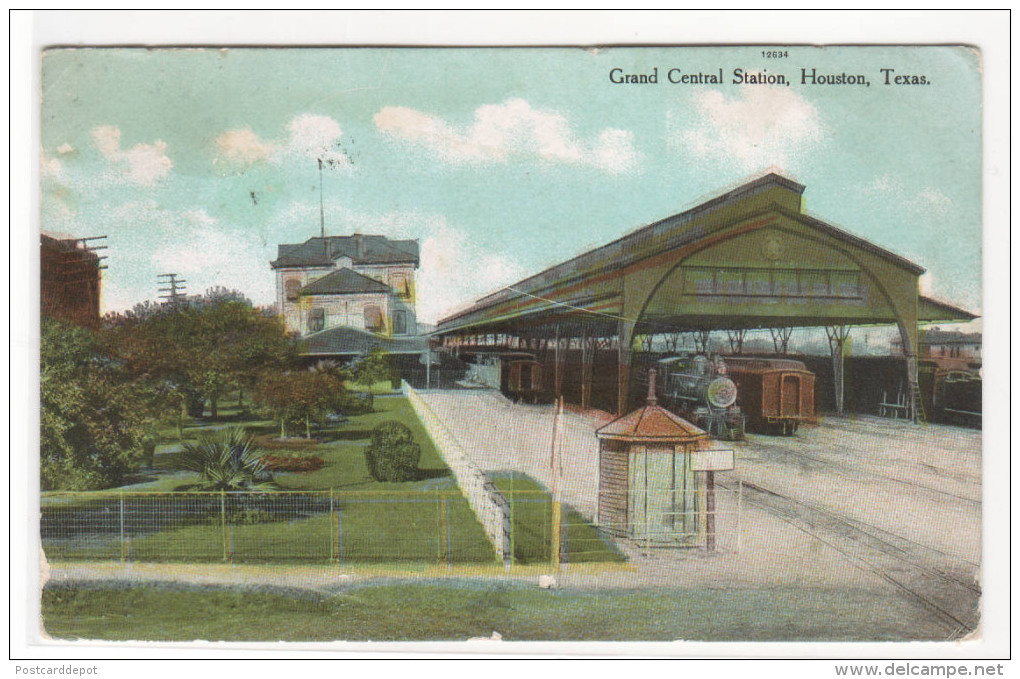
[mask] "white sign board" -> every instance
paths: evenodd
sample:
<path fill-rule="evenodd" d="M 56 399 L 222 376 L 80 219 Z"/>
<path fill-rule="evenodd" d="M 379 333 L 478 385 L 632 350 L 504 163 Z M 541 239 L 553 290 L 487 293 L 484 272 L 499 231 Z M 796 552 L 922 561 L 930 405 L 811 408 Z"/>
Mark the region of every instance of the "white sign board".
<path fill-rule="evenodd" d="M 699 450 L 691 452 L 691 466 L 692 470 L 697 472 L 704 471 L 725 471 L 734 469 L 734 450 Z"/>

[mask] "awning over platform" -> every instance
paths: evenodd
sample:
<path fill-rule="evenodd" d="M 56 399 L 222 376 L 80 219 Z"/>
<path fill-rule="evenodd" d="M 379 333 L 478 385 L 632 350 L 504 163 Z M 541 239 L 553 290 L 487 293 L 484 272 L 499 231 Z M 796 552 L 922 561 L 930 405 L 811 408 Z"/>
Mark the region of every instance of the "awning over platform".
<path fill-rule="evenodd" d="M 337 326 L 311 334 L 303 339 L 300 346 L 300 354 L 308 356 L 351 356 L 367 354 L 373 347 L 379 347 L 391 354 L 420 354 L 426 350 L 427 341 L 424 336 L 390 337 L 372 333 L 348 326 Z"/>

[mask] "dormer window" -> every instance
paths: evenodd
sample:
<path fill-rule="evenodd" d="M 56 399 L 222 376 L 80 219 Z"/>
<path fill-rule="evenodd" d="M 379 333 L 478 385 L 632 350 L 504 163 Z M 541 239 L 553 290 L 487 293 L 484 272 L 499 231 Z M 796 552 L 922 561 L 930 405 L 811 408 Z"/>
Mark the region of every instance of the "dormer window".
<path fill-rule="evenodd" d="M 393 273 L 389 275 L 389 285 L 395 294 L 402 299 L 409 299 L 411 296 L 410 284 L 407 276 L 403 273 Z"/>

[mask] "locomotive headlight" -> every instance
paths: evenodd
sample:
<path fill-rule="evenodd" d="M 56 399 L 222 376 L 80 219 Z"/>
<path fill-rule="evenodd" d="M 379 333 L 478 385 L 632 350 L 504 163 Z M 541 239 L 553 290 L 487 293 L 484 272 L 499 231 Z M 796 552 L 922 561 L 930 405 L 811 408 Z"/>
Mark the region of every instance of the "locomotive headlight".
<path fill-rule="evenodd" d="M 726 377 L 718 377 L 709 383 L 706 389 L 706 398 L 713 407 L 720 408 L 727 408 L 735 403 L 737 396 L 737 389 L 735 383 L 730 379 Z"/>

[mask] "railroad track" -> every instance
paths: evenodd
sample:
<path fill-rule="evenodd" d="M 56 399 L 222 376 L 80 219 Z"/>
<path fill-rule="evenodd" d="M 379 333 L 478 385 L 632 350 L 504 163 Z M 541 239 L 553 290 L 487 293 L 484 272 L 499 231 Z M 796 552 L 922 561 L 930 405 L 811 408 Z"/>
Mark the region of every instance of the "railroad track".
<path fill-rule="evenodd" d="M 768 445 L 756 440 L 753 444 L 760 449 L 764 449 L 771 453 L 776 453 L 784 457 L 798 457 L 812 462 L 818 465 L 857 475 L 898 483 L 921 491 L 959 500 L 971 504 L 980 506 L 982 502 L 980 496 L 976 498 L 968 495 L 964 495 L 914 481 L 838 462 L 815 456 L 780 445 Z M 980 482 L 968 482 L 972 485 L 980 486 Z"/>
<path fill-rule="evenodd" d="M 976 629 L 979 622 L 981 589 L 977 581 L 978 564 L 921 544 L 873 525 L 747 482 L 743 482 L 744 500 L 760 507 L 841 553 L 857 566 L 873 573 L 890 583 L 904 596 L 937 615 L 951 631 L 950 638 L 958 638 Z M 735 484 L 730 482 L 719 485 L 733 489 Z"/>

